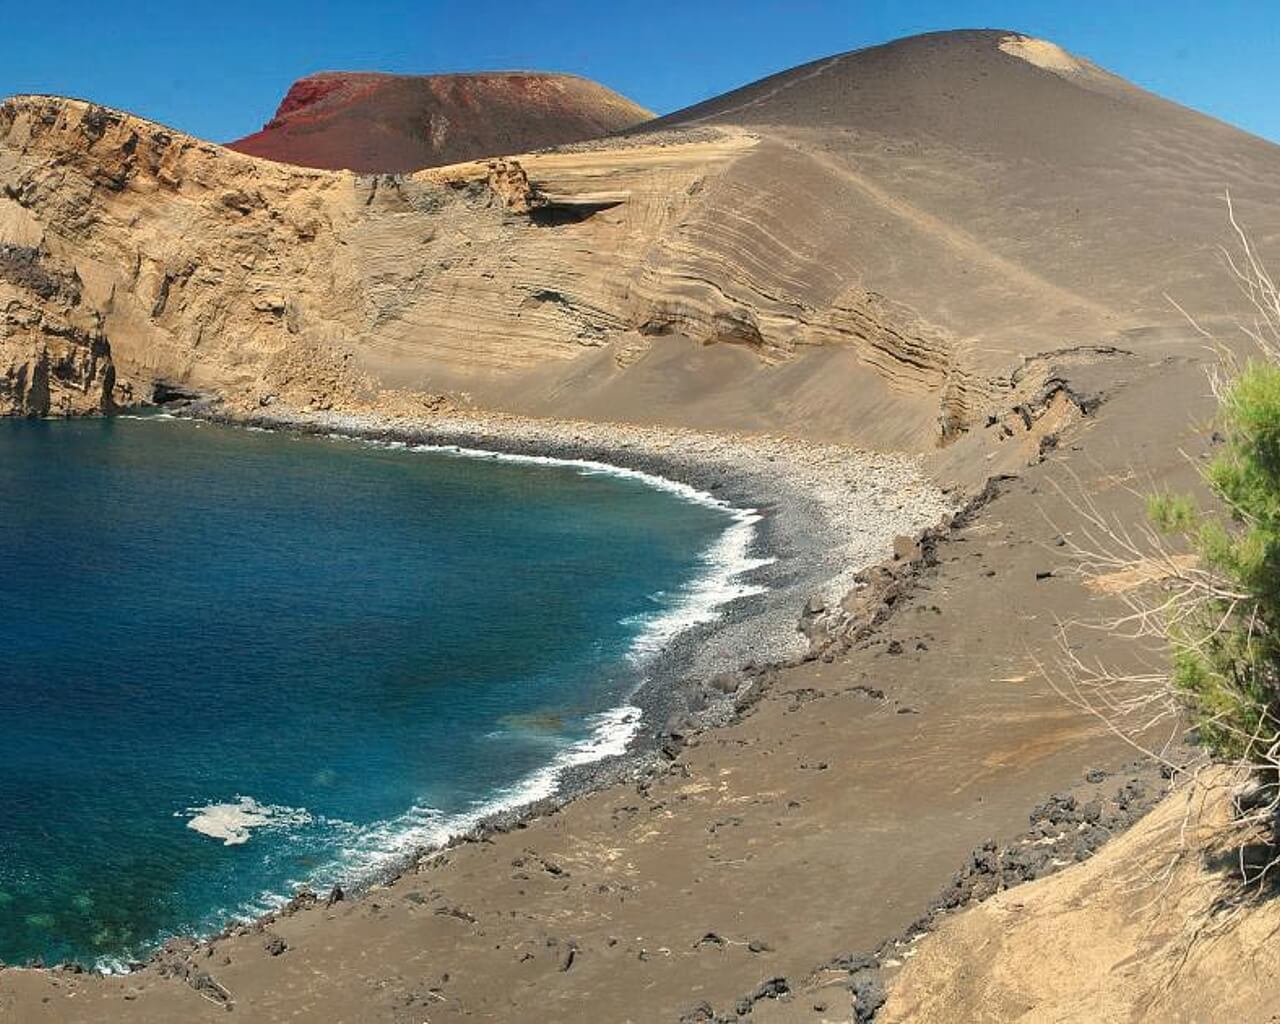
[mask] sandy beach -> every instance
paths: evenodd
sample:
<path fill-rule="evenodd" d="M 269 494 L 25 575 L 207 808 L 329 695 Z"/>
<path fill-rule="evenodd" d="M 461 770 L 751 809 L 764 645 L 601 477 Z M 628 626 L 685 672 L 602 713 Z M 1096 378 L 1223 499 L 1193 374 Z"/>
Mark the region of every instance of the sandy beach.
<path fill-rule="evenodd" d="M 1117 829 L 1129 820 L 1115 800 L 1131 782 L 1153 801 L 1162 781 L 1096 720 L 1060 699 L 1029 653 L 1050 643 L 1054 619 L 1076 614 L 1091 598 L 1067 575 L 1054 539 L 1072 524 L 1052 485 L 1077 474 L 1099 501 L 1120 505 L 1135 499 L 1121 483 L 1139 458 L 1158 479 L 1185 480 L 1190 467 L 1165 442 L 1171 433 L 1195 444 L 1195 424 L 1173 408 L 1159 424 L 1144 413 L 1155 389 L 1177 388 L 1190 402 L 1205 401 L 1201 368 L 1129 360 L 1110 400 L 1042 462 L 997 483 L 985 502 L 928 543 L 920 559 L 891 560 L 893 540 L 912 520 L 883 520 L 876 542 L 854 539 L 868 555 L 887 555 L 894 583 L 864 629 L 867 608 L 851 600 L 852 620 L 811 655 L 778 649 L 782 665 L 760 663 L 738 677 L 732 692 L 749 696 L 723 727 L 694 719 L 672 731 L 669 718 L 649 736 L 649 755 L 630 761 L 611 785 L 583 781 L 578 799 L 485 830 L 471 841 L 426 856 L 398 878 L 332 905 L 305 900 L 276 918 L 240 926 L 209 943 L 177 943 L 136 974 L 112 978 L 9 969 L 0 974 L 0 1004 L 23 1020 L 216 1019 L 230 1006 L 254 1019 L 552 1019 L 594 1021 L 709 1020 L 700 1004 L 726 1015 L 776 977 L 799 998 L 757 1000 L 751 1019 L 843 1020 L 849 1004 L 822 992 L 848 989 L 850 959 L 904 936 L 985 841 L 1014 842 L 1025 832 L 1029 813 L 1053 792 L 1079 791 L 1079 804 L 1102 798 Z M 645 448 L 643 431 L 625 432 L 636 464 L 707 483 L 707 472 L 722 474 L 725 493 L 754 498 L 749 467 L 767 465 L 773 483 L 796 480 L 821 511 L 792 522 L 837 526 L 849 502 L 822 490 L 858 464 L 795 442 L 770 439 L 745 458 L 741 441 L 705 441 L 720 458 L 690 452 L 690 439 L 665 441 L 674 457 Z M 321 417 L 305 429 L 495 446 L 493 421 L 435 424 L 427 431 L 373 420 Z M 596 458 L 608 455 L 608 428 L 543 424 L 509 431 L 505 448 Z M 952 506 L 921 480 L 924 507 L 910 510 L 918 533 Z M 782 593 L 794 627 L 822 572 Z M 764 533 L 784 568 L 791 537 L 781 528 Z M 874 473 L 915 471 L 910 462 L 871 460 Z M 778 467 L 787 453 L 811 468 L 792 477 Z"/>

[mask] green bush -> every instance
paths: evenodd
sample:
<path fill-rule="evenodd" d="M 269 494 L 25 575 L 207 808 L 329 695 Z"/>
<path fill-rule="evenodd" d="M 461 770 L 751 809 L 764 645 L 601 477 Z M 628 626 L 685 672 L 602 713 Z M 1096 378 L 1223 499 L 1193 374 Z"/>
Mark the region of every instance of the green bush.
<path fill-rule="evenodd" d="M 1148 514 L 1158 529 L 1187 536 L 1209 581 L 1182 591 L 1168 623 L 1174 649 L 1172 679 L 1175 690 L 1188 709 L 1204 742 L 1216 756 L 1259 764 L 1275 764 L 1280 737 L 1280 367 L 1267 363 L 1252 363 L 1225 389 L 1220 410 L 1225 443 L 1206 468 L 1205 481 L 1222 506 L 1222 512 L 1207 512 L 1186 496 L 1157 495 L 1148 500 Z"/>

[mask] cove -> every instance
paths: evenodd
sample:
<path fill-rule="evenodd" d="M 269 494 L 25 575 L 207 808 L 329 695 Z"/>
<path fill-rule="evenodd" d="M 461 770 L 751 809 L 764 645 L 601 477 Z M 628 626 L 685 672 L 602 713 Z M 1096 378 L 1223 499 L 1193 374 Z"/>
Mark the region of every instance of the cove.
<path fill-rule="evenodd" d="M 661 643 L 732 596 L 750 520 L 692 492 L 585 464 L 487 458 L 148 417 L 140 419 L 0 422 L 0 960 L 118 964 L 140 956 L 166 936 L 207 931 L 275 905 L 299 884 L 351 884 L 493 809 L 548 794 L 561 768 L 623 750 L 638 721 L 630 700 Z"/>

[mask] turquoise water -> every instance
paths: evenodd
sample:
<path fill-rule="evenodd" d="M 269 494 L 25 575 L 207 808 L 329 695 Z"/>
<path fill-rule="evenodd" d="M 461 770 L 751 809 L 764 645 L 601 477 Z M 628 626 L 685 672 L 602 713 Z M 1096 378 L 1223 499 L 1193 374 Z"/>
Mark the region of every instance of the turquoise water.
<path fill-rule="evenodd" d="M 644 674 L 646 652 L 732 594 L 750 524 L 714 504 L 581 466 L 537 465 L 150 418 L 69 422 L 0 422 L 0 959 L 110 963 L 138 955 L 164 935 L 218 927 L 228 915 L 266 909 L 300 882 L 352 881 L 491 807 L 550 793 L 558 767 L 622 749 L 637 723 L 627 700 Z"/>

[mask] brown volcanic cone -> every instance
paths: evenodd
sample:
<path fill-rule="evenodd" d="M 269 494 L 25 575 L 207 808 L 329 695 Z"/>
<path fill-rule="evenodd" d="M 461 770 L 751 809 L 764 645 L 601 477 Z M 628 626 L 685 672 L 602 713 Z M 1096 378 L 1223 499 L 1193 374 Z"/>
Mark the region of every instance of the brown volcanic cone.
<path fill-rule="evenodd" d="M 627 129 L 652 117 L 648 110 L 594 82 L 571 75 L 522 72 L 406 76 L 376 73 L 325 72 L 300 79 L 290 88 L 272 120 L 258 132 L 227 145 L 239 152 L 301 166 L 372 173 L 396 173 L 583 140 Z"/>

